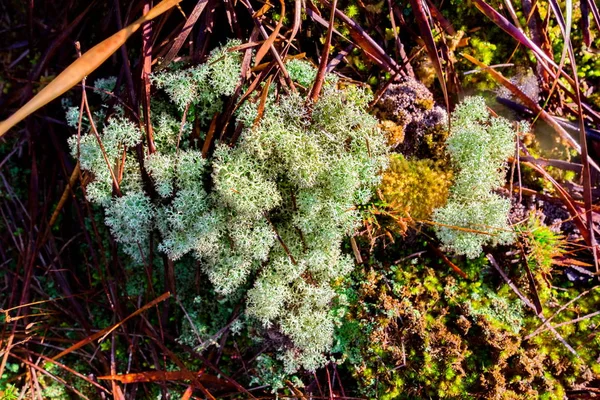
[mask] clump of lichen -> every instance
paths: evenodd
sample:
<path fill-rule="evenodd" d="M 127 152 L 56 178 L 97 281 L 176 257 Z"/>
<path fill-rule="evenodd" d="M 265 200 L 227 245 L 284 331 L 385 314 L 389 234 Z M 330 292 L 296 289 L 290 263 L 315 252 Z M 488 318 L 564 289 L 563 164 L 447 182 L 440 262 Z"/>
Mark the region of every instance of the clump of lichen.
<path fill-rule="evenodd" d="M 471 258 L 479 256 L 484 245 L 510 244 L 514 239 L 514 235 L 508 223 L 508 214 L 511 207 L 510 201 L 493 192 L 504 184 L 505 177 L 506 159 L 514 153 L 515 134 L 512 125 L 504 118 L 490 116 L 483 97 L 467 97 L 458 105 L 452 115 L 451 132 L 446 144 L 452 160 L 458 171 L 453 184 L 447 204 L 435 211 L 434 216 L 436 234 L 446 249 Z"/>
<path fill-rule="evenodd" d="M 331 347 L 333 336 L 333 321 L 330 314 L 330 305 L 335 295 L 329 283 L 351 272 L 353 260 L 341 252 L 342 240 L 360 225 L 361 217 L 355 206 L 365 204 L 380 180 L 380 174 L 387 161 L 387 148 L 376 119 L 365 112 L 370 96 L 361 89 L 351 85 L 341 89 L 333 82 L 326 85 L 322 94 L 309 113 L 305 97 L 298 95 L 285 96 L 268 107 L 259 124 L 243 132 L 238 148 L 219 150 L 214 176 L 216 193 L 228 202 L 238 215 L 247 198 L 252 204 L 262 204 L 272 189 L 277 195 L 278 203 L 244 218 L 250 222 L 266 219 L 280 241 L 267 247 L 264 261 L 255 267 L 258 273 L 252 288 L 248 292 L 247 313 L 268 330 L 275 326 L 292 341 L 294 347 L 284 346 L 282 359 L 287 373 L 293 373 L 301 366 L 312 371 L 325 363 L 324 353 Z M 236 160 L 245 158 L 253 160 L 252 168 L 241 170 Z M 273 188 L 255 186 L 255 181 L 269 183 Z"/>
<path fill-rule="evenodd" d="M 452 179 L 452 171 L 446 171 L 440 167 L 440 163 L 429 159 L 415 160 L 409 160 L 399 154 L 395 154 L 390 157 L 390 165 L 384 174 L 380 188 L 385 202 L 395 213 L 405 217 L 409 217 L 417 221 L 428 221 L 435 209 L 444 206 L 447 200 Z"/>
<path fill-rule="evenodd" d="M 428 140 L 434 133 L 438 136 L 446 131 L 447 113 L 440 107 L 436 105 L 432 93 L 421 83 L 413 78 L 406 77 L 400 82 L 389 85 L 377 103 L 375 109 L 375 113 L 382 121 L 382 128 L 387 135 L 390 145 L 395 146 L 397 151 L 408 156 L 423 152 L 423 148 L 429 148 L 427 152 L 431 152 L 441 141 Z"/>
<path fill-rule="evenodd" d="M 159 251 L 178 264 L 174 267 L 181 272 L 186 257 L 194 257 L 216 293 L 224 299 L 245 298 L 245 320 L 276 355 L 287 375 L 301 369 L 314 370 L 324 365 L 333 341 L 334 322 L 329 309 L 336 294 L 330 284 L 353 269 L 353 259 L 342 251 L 342 242 L 359 227 L 362 220 L 358 208 L 370 200 L 388 160 L 388 147 L 375 118 L 367 113 L 370 95 L 366 90 L 350 84 L 342 85 L 332 76 L 327 77 L 318 101 L 312 104 L 307 98 L 307 90 L 294 93 L 267 93 L 265 112 L 259 112 L 259 102 L 245 102 L 235 117 L 243 128 L 236 146 L 218 142 L 212 156 L 207 159 L 198 142 L 189 138 L 190 128 L 181 123 L 183 110 L 193 107 L 201 126 L 223 107 L 223 97 L 232 95 L 240 79 L 241 56 L 227 48 L 239 44 L 235 41 L 212 52 L 207 63 L 187 69 L 160 72 L 152 81 L 167 94 L 174 107 L 163 104 L 157 109 L 156 131 L 157 151 L 150 153 L 139 129 L 126 119 L 110 119 L 102 134 L 106 157 L 93 134 L 71 139 L 73 156 L 79 156 L 82 169 L 93 174 L 94 179 L 88 187 L 88 198 L 104 207 L 107 224 L 116 240 L 137 263 L 146 263 L 151 251 Z M 317 72 L 307 61 L 289 61 L 290 77 L 308 87 Z M 155 194 L 149 194 L 144 188 L 140 166 L 148 173 Z M 136 165 L 133 148 L 143 148 L 143 166 Z M 183 292 L 182 296 L 193 302 L 199 297 Z M 278 336 L 281 340 L 268 340 L 269 335 Z M 186 343 L 194 337 L 184 333 Z"/>
<path fill-rule="evenodd" d="M 286 68 L 290 76 L 294 81 L 305 89 L 309 89 L 312 85 L 316 77 L 317 73 L 316 69 L 308 61 L 300 59 L 292 59 L 286 62 Z"/>

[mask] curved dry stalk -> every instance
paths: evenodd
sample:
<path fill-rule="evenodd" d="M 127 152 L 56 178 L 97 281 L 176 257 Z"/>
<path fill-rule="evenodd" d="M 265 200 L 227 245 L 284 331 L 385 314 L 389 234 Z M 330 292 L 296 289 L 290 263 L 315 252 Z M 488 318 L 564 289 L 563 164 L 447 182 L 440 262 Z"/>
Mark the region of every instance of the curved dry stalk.
<path fill-rule="evenodd" d="M 446 108 L 448 112 L 451 112 L 447 84 L 437 48 L 429 21 L 429 11 L 425 3 L 420 0 L 411 0 L 410 3 L 412 6 L 418 26 L 428 54 L 435 70 L 438 79 L 443 92 Z M 450 120 L 447 121 L 450 125 Z"/>
<path fill-rule="evenodd" d="M 309 97 L 313 103 L 316 103 L 320 94 L 323 83 L 325 79 L 325 75 L 328 62 L 328 57 L 332 39 L 334 22 L 335 16 L 335 12 L 337 8 L 337 0 L 332 0 L 330 17 L 328 30 L 326 36 L 325 43 L 324 43 L 320 61 L 315 80 Z"/>
<path fill-rule="evenodd" d="M 163 0 L 146 14 L 131 24 L 95 46 L 88 51 L 70 65 L 26 104 L 4 121 L 0 122 L 0 137 L 5 134 L 8 130 L 37 110 L 58 97 L 79 83 L 86 76 L 95 70 L 126 42 L 127 39 L 145 23 L 159 16 L 180 2 L 182 0 Z"/>
<path fill-rule="evenodd" d="M 565 341 L 565 340 L 547 320 L 542 313 L 538 313 L 535 307 L 519 290 L 512 280 L 509 278 L 496 261 L 492 254 L 487 254 L 486 256 L 492 265 L 498 272 L 507 284 L 513 291 L 522 301 L 526 306 L 532 309 L 538 318 L 542 321 L 543 325 L 547 327 L 554 335 L 556 339 L 562 343 L 568 351 L 578 358 L 580 357 L 573 347 Z"/>
<path fill-rule="evenodd" d="M 506 87 L 514 95 L 522 101 L 525 105 L 528 108 L 535 113 L 539 114 L 541 119 L 550 125 L 568 145 L 575 149 L 578 153 L 582 154 L 582 150 L 580 146 L 555 119 L 532 100 L 523 93 L 520 89 L 501 74 L 475 58 L 465 53 L 461 53 L 462 56 L 472 63 L 476 65 L 484 71 L 488 72 L 496 81 Z M 598 171 L 600 171 L 600 167 L 595 161 L 588 157 L 588 163 Z"/>
<path fill-rule="evenodd" d="M 281 8 L 281 17 L 277 23 L 275 28 L 272 33 L 264 42 L 257 52 L 255 59 L 255 65 L 258 65 L 262 59 L 267 53 L 270 49 L 278 35 L 283 23 L 283 19 L 285 15 L 285 2 L 282 0 L 280 0 Z"/>

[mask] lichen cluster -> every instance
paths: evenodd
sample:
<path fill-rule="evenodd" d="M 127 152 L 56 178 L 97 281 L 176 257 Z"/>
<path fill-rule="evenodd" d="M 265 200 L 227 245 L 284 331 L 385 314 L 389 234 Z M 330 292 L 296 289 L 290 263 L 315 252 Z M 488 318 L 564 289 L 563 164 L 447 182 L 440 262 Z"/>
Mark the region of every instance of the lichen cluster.
<path fill-rule="evenodd" d="M 508 215 L 511 205 L 509 200 L 493 192 L 504 184 L 506 159 L 514 153 L 515 134 L 512 126 L 506 119 L 499 117 L 491 117 L 486 107 L 484 99 L 480 97 L 468 97 L 458 105 L 452 115 L 450 135 L 446 143 L 452 160 L 458 170 L 447 204 L 443 207 L 436 210 L 434 214 L 435 228 L 437 235 L 447 250 L 472 258 L 481 254 L 483 245 L 509 244 L 515 239 L 508 222 Z"/>
<path fill-rule="evenodd" d="M 236 149 L 220 148 L 214 162 L 215 193 L 234 210 L 232 224 L 239 225 L 241 217 L 245 224 L 261 224 L 266 220 L 273 232 L 277 233 L 279 243 L 257 243 L 247 247 L 261 250 L 268 256 L 264 259 L 253 287 L 248 291 L 247 313 L 268 328 L 275 325 L 294 342 L 295 348 L 286 350 L 283 357 L 286 371 L 294 372 L 300 365 L 312 370 L 325 363 L 323 353 L 331 347 L 334 328 L 329 306 L 335 294 L 329 283 L 351 272 L 354 260 L 340 252 L 342 240 L 360 226 L 361 217 L 355 206 L 366 203 L 380 179 L 380 174 L 387 161 L 387 147 L 377 125 L 377 120 L 365 112 L 370 97 L 363 90 L 353 86 L 340 90 L 333 84 L 328 84 L 317 103 L 307 106 L 306 97 L 299 95 L 285 96 L 267 108 L 259 125 L 245 131 Z"/>
<path fill-rule="evenodd" d="M 444 109 L 436 105 L 432 93 L 421 83 L 413 78 L 405 77 L 400 82 L 389 85 L 377 103 L 375 109 L 375 113 L 382 121 L 382 127 L 388 138 L 388 142 L 400 152 L 408 156 L 423 152 L 423 148 L 435 152 L 434 148 L 440 144 L 439 135 L 444 136 L 447 122 L 447 114 Z M 436 136 L 435 144 L 431 139 Z"/>
<path fill-rule="evenodd" d="M 361 215 L 356 207 L 368 202 L 387 163 L 387 147 L 376 118 L 366 112 L 370 96 L 364 89 L 351 85 L 338 85 L 336 78 L 328 77 L 319 100 L 314 104 L 307 99 L 307 89 L 296 93 L 269 93 L 263 113 L 259 117 L 259 101 L 244 103 L 237 113 L 237 123 L 244 127 L 236 147 L 218 142 L 211 157 L 205 159 L 196 140 L 191 139 L 189 123 L 182 124 L 180 114 L 187 108 L 193 108 L 202 125 L 223 108 L 223 97 L 231 95 L 239 81 L 241 62 L 240 55 L 227 49 L 238 43 L 232 41 L 227 47 L 215 50 L 205 64 L 192 68 L 162 72 L 153 77 L 154 84 L 163 90 L 174 106 L 154 101 L 156 152 L 150 153 L 138 127 L 121 116 L 110 118 L 101 133 L 104 154 L 95 136 L 90 134 L 70 139 L 73 156 L 79 155 L 82 169 L 93 175 L 93 181 L 86 187 L 88 199 L 104 207 L 108 225 L 114 237 L 137 263 L 148 263 L 151 243 L 173 261 L 194 256 L 219 296 L 238 296 L 246 290 L 246 315 L 261 332 L 276 332 L 286 339 L 279 341 L 277 351 L 287 373 L 293 373 L 301 367 L 312 371 L 323 365 L 333 341 L 334 320 L 330 314 L 330 306 L 335 294 L 330 283 L 348 274 L 353 268 L 353 258 L 341 252 L 342 241 L 361 224 Z M 305 87 L 317 72 L 305 61 L 292 61 L 290 65 L 291 77 Z M 156 194 L 147 193 L 136 157 L 136 147 L 145 154 L 143 164 Z"/>

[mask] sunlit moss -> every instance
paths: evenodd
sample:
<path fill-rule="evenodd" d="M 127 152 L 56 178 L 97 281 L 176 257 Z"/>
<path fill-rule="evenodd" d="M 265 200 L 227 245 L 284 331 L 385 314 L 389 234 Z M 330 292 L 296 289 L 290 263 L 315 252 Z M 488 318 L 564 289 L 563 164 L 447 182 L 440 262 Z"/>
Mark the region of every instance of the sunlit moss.
<path fill-rule="evenodd" d="M 507 284 L 494 288 L 487 283 L 491 277 L 483 275 L 476 281 L 459 280 L 435 267 L 435 262 L 426 259 L 400 266 L 386 266 L 375 264 L 358 271 L 352 276 L 354 284 L 344 289 L 348 299 L 355 299 L 346 305 L 346 319 L 369 337 L 360 341 L 350 340 L 348 336 L 337 336 L 339 351 L 354 351 L 352 370 L 364 396 L 395 399 L 410 398 L 495 398 L 528 399 L 533 398 L 562 399 L 567 389 L 592 379 L 596 370 L 594 360 L 600 351 L 589 343 L 581 343 L 590 326 L 574 324 L 568 329 L 560 330 L 568 342 L 575 346 L 583 359 L 576 359 L 547 332 L 526 342 L 522 338 L 540 325 L 540 319 L 524 308 Z M 552 290 L 551 295 L 569 293 L 563 301 L 577 296 L 577 291 Z M 599 293 L 590 293 L 581 304 L 594 304 Z M 555 300 L 547 299 L 543 305 L 554 309 L 558 306 Z M 561 322 L 575 317 L 568 312 L 557 316 Z M 480 262 L 475 268 L 481 271 L 482 266 Z"/>
<path fill-rule="evenodd" d="M 410 217 L 418 221 L 426 221 L 430 219 L 434 209 L 444 206 L 447 200 L 452 179 L 452 172 L 443 170 L 439 165 L 430 160 L 407 160 L 403 156 L 397 154 L 390 156 L 390 164 L 388 170 L 384 173 L 381 185 L 381 189 L 385 202 L 398 214 Z"/>

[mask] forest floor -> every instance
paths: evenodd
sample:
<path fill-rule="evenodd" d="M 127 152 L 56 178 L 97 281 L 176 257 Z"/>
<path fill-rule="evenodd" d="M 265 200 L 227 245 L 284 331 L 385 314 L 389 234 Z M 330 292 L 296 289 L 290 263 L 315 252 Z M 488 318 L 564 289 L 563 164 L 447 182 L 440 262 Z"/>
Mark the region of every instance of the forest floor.
<path fill-rule="evenodd" d="M 0 399 L 322 399 L 484 398 L 489 399 L 584 399 L 600 397 L 600 91 L 600 12 L 594 0 L 445 0 L 236 0 L 35 1 L 2 0 L 0 10 Z"/>

